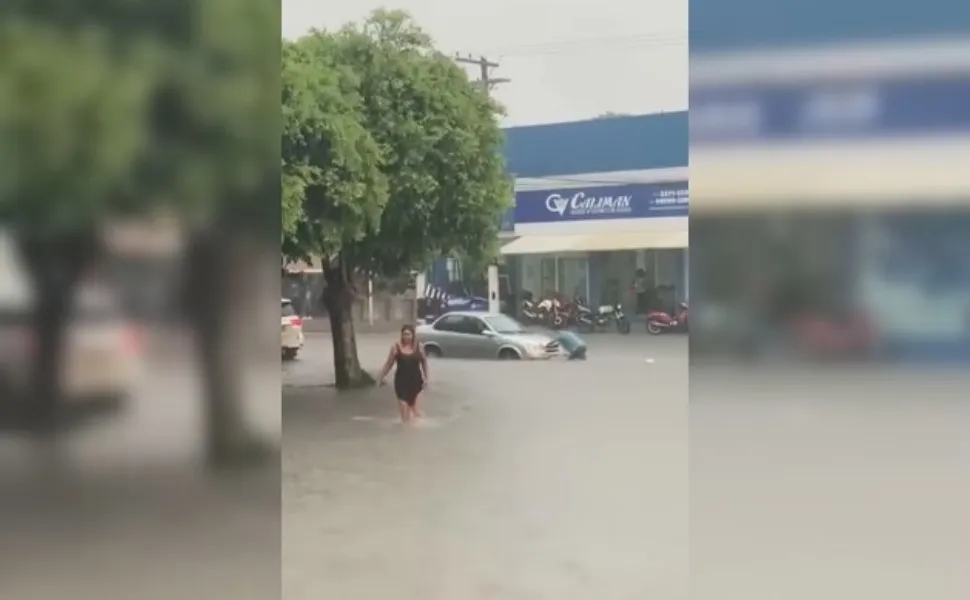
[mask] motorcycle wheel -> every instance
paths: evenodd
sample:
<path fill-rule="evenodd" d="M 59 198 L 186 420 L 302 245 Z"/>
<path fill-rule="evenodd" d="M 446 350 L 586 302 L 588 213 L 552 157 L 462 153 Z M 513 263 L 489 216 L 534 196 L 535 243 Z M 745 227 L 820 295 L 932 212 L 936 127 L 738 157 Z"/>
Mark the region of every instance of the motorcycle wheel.
<path fill-rule="evenodd" d="M 652 321 L 648 321 L 646 326 L 648 334 L 655 335 L 660 335 L 663 331 L 663 327 L 656 323 Z"/>
<path fill-rule="evenodd" d="M 552 326 L 557 329 L 562 327 L 564 323 L 563 317 L 559 315 L 555 315 L 552 320 Z"/>
<path fill-rule="evenodd" d="M 584 321 L 578 321 L 576 325 L 577 330 L 581 333 L 590 333 L 595 330 L 595 326 L 591 323 Z"/>
<path fill-rule="evenodd" d="M 631 324 L 629 320 L 625 318 L 617 319 L 616 325 L 619 333 L 625 335 L 630 333 L 631 329 Z"/>

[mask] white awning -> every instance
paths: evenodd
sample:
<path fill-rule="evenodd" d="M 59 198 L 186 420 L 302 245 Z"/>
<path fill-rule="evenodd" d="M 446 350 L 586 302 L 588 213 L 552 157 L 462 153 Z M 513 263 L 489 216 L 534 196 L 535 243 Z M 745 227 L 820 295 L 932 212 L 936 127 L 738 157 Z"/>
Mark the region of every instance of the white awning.
<path fill-rule="evenodd" d="M 970 171 L 965 162 L 970 149 L 970 136 L 935 137 L 936 138 L 790 144 L 756 144 L 746 147 L 739 145 L 723 150 L 701 147 L 691 149 L 690 216 L 776 209 L 787 210 L 810 210 L 921 209 L 970 206 Z"/>
<path fill-rule="evenodd" d="M 646 231 L 582 236 L 584 240 L 577 249 L 587 251 L 635 250 L 640 249 L 679 249 L 688 248 L 688 230 L 660 231 Z"/>
<path fill-rule="evenodd" d="M 582 251 L 583 248 L 578 247 L 587 236 L 579 235 L 527 235 L 518 238 L 502 247 L 501 254 L 506 255 L 539 254 L 556 253 L 576 251 Z"/>
<path fill-rule="evenodd" d="M 649 249 L 679 249 L 688 248 L 689 235 L 687 230 L 661 230 L 659 231 L 624 232 L 607 234 L 585 235 L 533 235 L 523 236 L 503 246 L 500 252 L 504 255 L 543 254 L 573 252 Z"/>

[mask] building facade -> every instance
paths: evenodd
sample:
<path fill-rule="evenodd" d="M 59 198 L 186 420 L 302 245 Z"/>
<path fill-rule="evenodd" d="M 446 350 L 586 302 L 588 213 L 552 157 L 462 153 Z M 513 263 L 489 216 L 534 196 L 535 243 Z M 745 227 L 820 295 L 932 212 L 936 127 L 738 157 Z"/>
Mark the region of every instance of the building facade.
<path fill-rule="evenodd" d="M 747 0 L 729 7 L 740 25 L 725 36 L 691 35 L 691 131 L 695 227 L 717 229 L 748 219 L 761 230 L 747 229 L 745 236 L 761 236 L 799 258 L 802 279 L 812 278 L 823 293 L 819 303 L 863 312 L 879 334 L 882 352 L 896 360 L 965 362 L 970 354 L 970 171 L 965 167 L 970 135 L 970 5 L 950 5 L 935 12 L 924 6 L 898 4 L 899 10 L 872 13 L 867 5 L 849 7 L 827 0 L 810 8 L 814 17 L 803 19 L 764 11 L 766 0 Z M 723 248 L 701 246 L 714 231 L 696 236 L 694 269 L 699 283 L 713 286 L 717 272 L 733 272 Z M 707 19 L 729 9 L 711 0 L 702 0 L 707 8 L 691 12 Z M 863 18 L 828 19 L 832 12 L 866 12 Z M 728 297 L 726 292 L 697 290 L 703 299 Z M 701 26 L 698 31 L 729 31 Z M 744 13 L 763 16 L 746 20 Z M 750 262 L 764 257 L 744 256 Z"/>
<path fill-rule="evenodd" d="M 624 303 L 631 312 L 636 308 L 630 288 L 638 274 L 647 282 L 654 303 L 664 307 L 689 296 L 688 225 L 689 195 L 687 181 L 688 141 L 687 112 L 665 114 L 611 117 L 579 122 L 509 128 L 507 132 L 507 167 L 515 176 L 515 206 L 503 223 L 501 279 L 516 300 L 527 292 L 535 297 L 555 293 L 593 303 Z"/>

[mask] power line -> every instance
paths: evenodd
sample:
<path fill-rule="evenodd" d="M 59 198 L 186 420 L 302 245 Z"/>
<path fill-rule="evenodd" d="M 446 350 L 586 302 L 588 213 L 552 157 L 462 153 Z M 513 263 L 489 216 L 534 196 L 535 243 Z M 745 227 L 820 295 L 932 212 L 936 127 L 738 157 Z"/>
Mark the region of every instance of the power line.
<path fill-rule="evenodd" d="M 500 84 L 512 81 L 507 78 L 497 78 L 491 76 L 492 70 L 500 67 L 499 63 L 490 60 L 483 56 L 475 58 L 470 55 L 464 56 L 456 55 L 453 60 L 462 64 L 469 64 L 478 66 L 480 71 L 478 80 L 480 84 L 487 93 Z"/>
<path fill-rule="evenodd" d="M 688 36 L 684 33 L 671 32 L 663 34 L 644 34 L 617 36 L 604 36 L 564 40 L 558 40 L 529 44 L 509 46 L 492 49 L 491 54 L 506 57 L 523 57 L 562 54 L 580 52 L 588 52 L 603 49 L 657 48 L 683 46 L 688 43 Z"/>

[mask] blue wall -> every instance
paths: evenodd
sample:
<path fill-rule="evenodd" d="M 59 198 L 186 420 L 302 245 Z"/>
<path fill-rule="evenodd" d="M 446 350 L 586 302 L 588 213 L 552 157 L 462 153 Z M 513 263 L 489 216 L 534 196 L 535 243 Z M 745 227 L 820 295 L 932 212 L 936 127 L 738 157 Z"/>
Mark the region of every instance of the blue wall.
<path fill-rule="evenodd" d="M 951 0 L 858 0 L 851 2 L 842 0 L 690 0 L 689 45 L 691 54 L 719 51 L 731 51 L 800 46 L 848 41 L 888 39 L 897 40 L 905 37 L 967 34 L 970 30 L 970 3 Z"/>
<path fill-rule="evenodd" d="M 506 158 L 508 171 L 518 177 L 532 178 L 618 171 L 681 167 L 688 166 L 688 116 L 686 111 L 663 114 L 615 117 L 574 122 L 506 128 Z"/>

